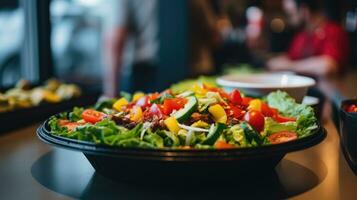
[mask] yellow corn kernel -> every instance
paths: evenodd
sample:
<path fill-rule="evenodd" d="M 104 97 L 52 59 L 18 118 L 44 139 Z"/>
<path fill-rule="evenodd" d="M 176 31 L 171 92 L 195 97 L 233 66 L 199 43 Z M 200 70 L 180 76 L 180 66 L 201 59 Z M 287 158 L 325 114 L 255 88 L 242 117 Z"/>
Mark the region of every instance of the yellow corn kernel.
<path fill-rule="evenodd" d="M 140 106 L 136 106 L 132 108 L 130 112 L 130 117 L 131 115 L 130 119 L 133 121 L 140 121 L 142 117 L 143 113 L 141 108 Z"/>
<path fill-rule="evenodd" d="M 118 111 L 121 111 L 123 106 L 127 105 L 128 103 L 128 101 L 123 97 L 122 97 L 113 104 L 113 108 Z"/>
<path fill-rule="evenodd" d="M 257 99 L 254 99 L 249 102 L 248 110 L 262 111 L 261 110 L 262 104 L 261 100 Z"/>
<path fill-rule="evenodd" d="M 136 92 L 133 96 L 133 97 L 132 101 L 136 101 L 145 95 L 144 93 L 140 92 Z"/>
<path fill-rule="evenodd" d="M 208 110 L 213 117 L 215 122 L 224 123 L 228 122 L 227 121 L 227 117 L 226 113 L 224 109 L 221 105 L 217 104 L 214 105 L 209 107 Z"/>
<path fill-rule="evenodd" d="M 170 117 L 166 119 L 165 118 L 164 123 L 169 130 L 171 132 L 177 134 L 179 132 L 180 128 L 177 120 L 173 117 Z"/>

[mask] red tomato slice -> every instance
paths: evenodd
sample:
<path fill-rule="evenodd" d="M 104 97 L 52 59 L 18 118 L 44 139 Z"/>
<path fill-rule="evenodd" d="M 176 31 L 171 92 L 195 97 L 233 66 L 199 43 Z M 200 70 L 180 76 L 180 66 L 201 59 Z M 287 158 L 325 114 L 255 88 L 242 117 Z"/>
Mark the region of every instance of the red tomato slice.
<path fill-rule="evenodd" d="M 254 99 L 250 97 L 243 97 L 242 100 L 241 104 L 244 106 L 248 107 L 249 106 L 249 102 Z"/>
<path fill-rule="evenodd" d="M 139 106 L 144 109 L 145 108 L 150 106 L 150 100 L 149 96 L 144 96 L 140 98 L 139 98 L 136 103 L 135 105 Z"/>
<path fill-rule="evenodd" d="M 261 111 L 264 116 L 271 117 L 276 116 L 278 114 L 278 110 L 274 108 L 270 108 L 266 103 L 262 103 L 261 107 Z"/>
<path fill-rule="evenodd" d="M 83 111 L 82 116 L 82 117 L 86 122 L 93 123 L 93 124 L 102 120 L 107 116 L 105 113 L 97 111 L 93 109 L 87 109 Z"/>
<path fill-rule="evenodd" d="M 229 100 L 230 100 L 232 104 L 236 105 L 240 105 L 242 102 L 242 98 L 240 92 L 236 89 L 235 89 L 230 93 L 230 97 Z"/>
<path fill-rule="evenodd" d="M 232 118 L 240 119 L 244 116 L 245 112 L 245 111 L 233 105 L 231 105 L 227 107 L 226 110 L 225 110 L 229 117 L 234 117 Z"/>
<path fill-rule="evenodd" d="M 272 144 L 277 144 L 292 141 L 292 140 L 296 140 L 298 137 L 296 133 L 295 132 L 283 131 L 282 132 L 278 132 L 273 134 L 269 136 L 268 137 L 269 142 Z"/>
<path fill-rule="evenodd" d="M 149 98 L 151 102 L 152 101 L 157 99 L 161 96 L 160 95 L 158 92 L 154 92 L 156 93 L 149 94 Z"/>
<path fill-rule="evenodd" d="M 261 112 L 253 110 L 247 112 L 244 117 L 244 120 L 250 124 L 256 131 L 261 132 L 264 128 L 265 121 L 264 116 Z"/>
<path fill-rule="evenodd" d="M 187 102 L 187 100 L 183 98 L 174 98 L 170 99 L 165 99 L 163 105 L 163 111 L 165 115 L 167 115 L 171 114 L 173 110 L 179 110 L 184 107 L 184 106 Z"/>
<path fill-rule="evenodd" d="M 296 118 L 292 117 L 288 117 L 282 116 L 278 114 L 278 115 L 273 116 L 273 119 L 278 122 L 280 123 L 289 122 L 295 122 L 296 120 Z"/>
<path fill-rule="evenodd" d="M 223 141 L 218 141 L 215 143 L 215 147 L 218 149 L 222 149 L 235 148 L 235 146 L 231 144 L 227 143 Z"/>
<path fill-rule="evenodd" d="M 75 122 L 71 122 L 68 120 L 59 120 L 59 124 L 61 127 L 65 127 L 70 131 L 74 130 L 75 128 L 83 124 Z"/>

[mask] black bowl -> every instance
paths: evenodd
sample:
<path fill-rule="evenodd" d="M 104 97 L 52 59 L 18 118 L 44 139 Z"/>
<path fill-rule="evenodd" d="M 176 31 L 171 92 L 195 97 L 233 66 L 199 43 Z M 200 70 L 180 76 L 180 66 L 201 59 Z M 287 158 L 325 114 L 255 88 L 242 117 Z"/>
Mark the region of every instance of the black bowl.
<path fill-rule="evenodd" d="M 346 111 L 345 112 L 345 107 L 351 104 L 357 104 L 357 99 L 353 99 L 355 100 L 346 100 L 341 103 L 340 112 L 340 127 L 341 146 L 346 159 L 352 169 L 357 176 L 357 113 L 350 113 Z"/>
<path fill-rule="evenodd" d="M 274 173 L 274 168 L 287 153 L 308 148 L 321 142 L 326 136 L 326 130 L 320 126 L 309 136 L 293 141 L 280 144 L 259 147 L 226 149 L 219 150 L 211 149 L 172 149 L 168 148 L 158 149 L 123 148 L 101 145 L 57 136 L 51 134 L 47 121 L 37 129 L 37 136 L 43 141 L 49 144 L 64 148 L 83 152 L 86 157 L 97 172 L 112 179 L 121 180 L 138 183 L 148 184 L 159 183 L 170 184 L 183 182 L 188 183 L 202 183 L 214 180 L 239 180 L 239 177 L 248 175 L 250 177 Z"/>

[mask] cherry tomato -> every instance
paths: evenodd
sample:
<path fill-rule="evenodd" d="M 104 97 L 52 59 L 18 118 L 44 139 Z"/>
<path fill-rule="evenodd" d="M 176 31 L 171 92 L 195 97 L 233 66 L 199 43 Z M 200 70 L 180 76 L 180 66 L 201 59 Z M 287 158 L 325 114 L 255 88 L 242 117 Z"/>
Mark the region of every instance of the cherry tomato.
<path fill-rule="evenodd" d="M 95 123 L 100 121 L 106 117 L 107 115 L 104 113 L 91 109 L 88 109 L 84 110 L 82 114 L 82 118 L 87 122 L 91 123 Z"/>
<path fill-rule="evenodd" d="M 244 117 L 244 120 L 250 124 L 256 131 L 261 132 L 264 128 L 265 121 L 264 116 L 261 112 L 253 110 L 247 112 Z"/>
<path fill-rule="evenodd" d="M 218 141 L 215 143 L 215 147 L 218 149 L 222 149 L 235 148 L 235 146 L 231 144 L 227 143 L 223 141 Z"/>
<path fill-rule="evenodd" d="M 149 96 L 144 96 L 140 98 L 139 98 L 136 103 L 136 106 L 141 106 L 139 107 L 145 108 L 150 106 L 150 101 Z"/>
<path fill-rule="evenodd" d="M 282 116 L 278 114 L 278 115 L 273 116 L 273 119 L 278 122 L 280 123 L 289 122 L 295 122 L 296 120 L 296 118 L 292 117 L 288 117 Z"/>
<path fill-rule="evenodd" d="M 250 97 L 243 97 L 242 100 L 241 104 L 244 106 L 248 107 L 249 106 L 249 102 L 254 99 Z"/>
<path fill-rule="evenodd" d="M 240 105 L 242 102 L 242 98 L 240 92 L 236 89 L 235 89 L 230 93 L 230 97 L 229 101 L 230 100 L 232 104 L 236 105 Z"/>
<path fill-rule="evenodd" d="M 357 106 L 354 104 L 352 104 L 348 106 L 346 110 L 345 108 L 346 111 L 352 113 L 353 112 L 357 112 Z"/>
<path fill-rule="evenodd" d="M 286 142 L 290 141 L 295 140 L 298 138 L 296 133 L 295 132 L 283 131 L 282 132 L 278 132 L 273 134 L 269 136 L 268 137 L 269 142 L 272 144 L 277 144 Z"/>
<path fill-rule="evenodd" d="M 173 110 L 179 110 L 184 107 L 184 106 L 187 102 L 187 100 L 183 98 L 174 98 L 170 99 L 165 99 L 163 105 L 163 111 L 165 115 L 167 115 L 171 114 Z"/>

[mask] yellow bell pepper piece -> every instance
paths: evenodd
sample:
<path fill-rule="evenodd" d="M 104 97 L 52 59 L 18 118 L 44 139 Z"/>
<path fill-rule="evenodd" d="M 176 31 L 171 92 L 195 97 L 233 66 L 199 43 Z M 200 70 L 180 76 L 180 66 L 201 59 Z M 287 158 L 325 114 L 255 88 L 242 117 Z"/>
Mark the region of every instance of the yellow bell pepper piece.
<path fill-rule="evenodd" d="M 145 94 L 141 92 L 138 92 L 134 94 L 133 97 L 132 101 L 136 101 L 145 95 Z"/>
<path fill-rule="evenodd" d="M 205 128 L 209 127 L 210 125 L 205 122 L 201 120 L 200 120 L 196 122 L 191 125 L 192 127 Z"/>
<path fill-rule="evenodd" d="M 177 120 L 173 117 L 170 117 L 166 119 L 165 118 L 164 123 L 169 130 L 171 132 L 177 134 L 179 132 L 180 128 Z"/>
<path fill-rule="evenodd" d="M 221 105 L 217 104 L 214 105 L 209 107 L 208 110 L 213 117 L 215 122 L 224 123 L 228 122 L 227 121 L 227 117 L 226 113 L 224 109 Z"/>
<path fill-rule="evenodd" d="M 202 97 L 206 95 L 207 91 L 207 90 L 202 87 L 202 85 L 200 86 L 199 84 L 195 84 L 189 89 L 196 94 L 198 96 Z"/>
<path fill-rule="evenodd" d="M 130 112 L 130 117 L 131 115 L 130 119 L 133 121 L 140 121 L 142 117 L 143 113 L 141 108 L 140 106 L 136 106 L 132 108 Z"/>
<path fill-rule="evenodd" d="M 113 104 L 113 108 L 118 111 L 121 111 L 122 110 L 122 106 L 124 106 L 128 104 L 128 101 L 123 97 L 122 97 Z"/>
<path fill-rule="evenodd" d="M 262 104 L 261 100 L 257 99 L 254 99 L 249 102 L 248 110 L 262 111 L 261 110 Z"/>

